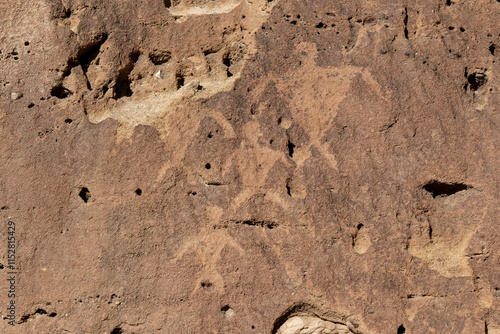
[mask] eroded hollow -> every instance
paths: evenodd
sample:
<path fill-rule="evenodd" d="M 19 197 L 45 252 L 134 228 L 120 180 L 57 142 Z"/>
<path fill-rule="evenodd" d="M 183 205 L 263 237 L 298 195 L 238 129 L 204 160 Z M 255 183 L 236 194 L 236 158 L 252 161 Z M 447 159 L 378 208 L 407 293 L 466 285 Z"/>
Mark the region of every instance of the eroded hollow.
<path fill-rule="evenodd" d="M 275 320 L 271 334 L 302 334 L 319 333 L 342 334 L 350 334 L 354 332 L 345 324 L 339 321 L 328 320 L 321 317 L 314 306 L 306 303 L 300 303 L 290 307 L 279 317 Z M 360 333 L 358 330 L 356 333 Z M 356 327 L 359 326 L 357 323 Z"/>
<path fill-rule="evenodd" d="M 337 334 L 352 333 L 346 325 L 325 320 L 314 316 L 302 315 L 298 315 L 288 318 L 280 327 L 276 332 L 276 334 L 299 334 L 322 333 Z"/>
<path fill-rule="evenodd" d="M 160 65 L 168 62 L 171 58 L 172 57 L 171 52 L 164 50 L 154 50 L 149 54 L 149 58 L 154 65 Z"/>
<path fill-rule="evenodd" d="M 435 180 L 433 180 L 424 185 L 423 189 L 431 194 L 434 198 L 439 197 L 444 197 L 452 195 L 458 192 L 472 188 L 471 186 L 461 183 L 452 183 L 442 182 Z"/>

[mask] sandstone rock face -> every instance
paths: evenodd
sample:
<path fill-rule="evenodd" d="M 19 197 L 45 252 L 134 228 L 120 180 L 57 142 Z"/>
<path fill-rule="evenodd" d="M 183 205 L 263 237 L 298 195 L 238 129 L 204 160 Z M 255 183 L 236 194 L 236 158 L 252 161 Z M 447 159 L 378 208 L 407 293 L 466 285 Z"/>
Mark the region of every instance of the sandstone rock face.
<path fill-rule="evenodd" d="M 0 2 L 0 206 L 2 242 L 0 249 L 0 333 L 357 333 L 447 333 L 484 334 L 500 333 L 500 196 L 499 106 L 500 1 L 495 0 L 385 1 L 207 0 L 13 0 Z M 7 249 L 8 220 L 16 223 L 16 326 L 9 325 L 9 265 Z"/>

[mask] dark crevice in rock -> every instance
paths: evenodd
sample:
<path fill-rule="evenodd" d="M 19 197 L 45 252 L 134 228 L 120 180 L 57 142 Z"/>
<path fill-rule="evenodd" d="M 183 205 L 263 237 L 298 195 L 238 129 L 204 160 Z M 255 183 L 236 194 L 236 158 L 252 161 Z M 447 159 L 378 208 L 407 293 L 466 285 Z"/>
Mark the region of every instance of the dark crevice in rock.
<path fill-rule="evenodd" d="M 478 90 L 487 83 L 486 69 L 483 70 L 485 71 L 479 70 L 474 71 L 476 72 L 468 73 L 468 68 L 465 68 L 465 72 L 464 75 L 467 80 L 467 82 L 464 87 L 466 91 L 468 90 L 472 91 L 476 91 Z"/>
<path fill-rule="evenodd" d="M 406 6 L 404 9 L 404 35 L 406 39 L 409 39 L 408 32 L 408 26 L 407 28 L 408 22 L 408 12 Z"/>
<path fill-rule="evenodd" d="M 64 87 L 62 83 L 60 83 L 58 84 L 52 88 L 50 94 L 55 97 L 59 99 L 63 99 L 68 97 L 72 95 L 73 93 L 68 89 Z"/>
<path fill-rule="evenodd" d="M 232 61 L 230 53 L 225 53 L 222 60 L 223 64 L 227 67 L 226 73 L 227 71 L 227 77 L 229 77 L 233 76 L 229 69 L 231 67 L 232 63 Z"/>
<path fill-rule="evenodd" d="M 185 84 L 185 77 L 183 73 L 182 72 L 178 72 L 177 74 L 176 72 L 176 89 L 178 90 L 184 86 Z"/>
<path fill-rule="evenodd" d="M 214 225 L 214 229 L 224 228 L 228 228 L 228 227 L 233 225 L 236 226 L 243 225 L 255 227 L 261 227 L 271 229 L 277 228 L 279 226 L 276 222 L 268 220 L 247 219 L 245 220 L 232 220 L 226 221 L 219 225 Z"/>
<path fill-rule="evenodd" d="M 96 62 L 97 66 L 98 62 L 97 58 L 101 52 L 101 48 L 108 38 L 108 34 L 102 34 L 95 39 L 94 42 L 80 49 L 76 60 L 72 60 L 68 61 L 69 67 L 67 71 L 68 76 L 72 68 L 81 65 L 86 80 L 87 88 L 92 91 L 93 88 L 89 80 L 88 81 L 87 73 L 91 63 Z"/>
<path fill-rule="evenodd" d="M 233 223 L 236 225 L 242 224 L 241 225 L 255 226 L 262 227 L 267 227 L 268 229 L 272 229 L 278 226 L 275 222 L 271 221 L 261 221 L 253 219 L 252 220 L 248 220 L 236 221 Z"/>
<path fill-rule="evenodd" d="M 288 153 L 290 157 L 293 157 L 294 152 L 294 148 L 297 146 L 295 145 L 289 140 L 287 142 Z"/>
<path fill-rule="evenodd" d="M 439 197 L 444 197 L 452 195 L 458 192 L 472 188 L 471 186 L 461 183 L 450 183 L 442 182 L 435 180 L 433 180 L 424 185 L 423 189 L 428 192 L 431 193 L 434 198 Z"/>
<path fill-rule="evenodd" d="M 115 83 L 114 96 L 113 98 L 117 100 L 123 97 L 128 97 L 132 96 L 131 83 L 129 76 L 135 65 L 140 55 L 139 51 L 133 51 L 129 56 L 129 63 L 120 71 Z"/>
<path fill-rule="evenodd" d="M 27 322 L 30 318 L 38 314 L 41 315 L 47 315 L 47 311 L 43 309 L 39 308 L 34 312 L 30 314 L 26 314 L 21 317 L 19 323 L 20 324 Z M 51 317 L 55 317 L 57 314 L 54 312 L 53 312 L 48 315 Z"/>

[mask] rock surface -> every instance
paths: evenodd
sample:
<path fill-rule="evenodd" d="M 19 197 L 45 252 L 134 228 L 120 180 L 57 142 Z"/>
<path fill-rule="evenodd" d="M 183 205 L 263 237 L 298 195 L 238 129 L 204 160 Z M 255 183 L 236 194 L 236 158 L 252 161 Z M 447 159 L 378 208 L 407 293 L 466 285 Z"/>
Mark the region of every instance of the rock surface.
<path fill-rule="evenodd" d="M 0 2 L 0 207 L 2 234 L 0 301 L 0 333 L 328 333 L 454 333 L 473 334 L 500 333 L 499 124 L 500 0 L 383 1 L 209 0 L 12 0 Z M 7 221 L 16 222 L 17 256 L 16 326 L 8 325 Z"/>

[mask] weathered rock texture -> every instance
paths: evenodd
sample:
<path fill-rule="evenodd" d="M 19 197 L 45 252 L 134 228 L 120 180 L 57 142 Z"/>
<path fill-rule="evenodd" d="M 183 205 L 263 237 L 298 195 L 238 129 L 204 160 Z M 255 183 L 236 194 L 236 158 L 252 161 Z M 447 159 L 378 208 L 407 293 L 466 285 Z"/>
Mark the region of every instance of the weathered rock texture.
<path fill-rule="evenodd" d="M 500 4 L 498 0 L 381 1 L 211 0 L 0 0 L 0 214 L 2 222 L 0 316 L 7 316 L 6 223 L 10 219 L 17 223 L 19 273 L 16 327 L 0 322 L 0 333 L 395 333 L 500 334 L 499 124 Z"/>

